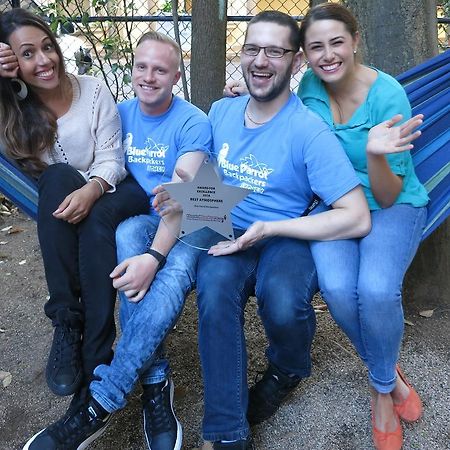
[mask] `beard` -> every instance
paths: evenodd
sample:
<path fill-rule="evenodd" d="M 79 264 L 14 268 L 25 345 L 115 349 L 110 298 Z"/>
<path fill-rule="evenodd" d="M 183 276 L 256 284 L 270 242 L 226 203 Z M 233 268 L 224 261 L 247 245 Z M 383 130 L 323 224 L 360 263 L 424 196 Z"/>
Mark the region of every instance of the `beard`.
<path fill-rule="evenodd" d="M 251 97 L 260 102 L 267 102 L 271 101 L 276 98 L 285 90 L 287 86 L 290 86 L 291 74 L 291 67 L 289 67 L 284 74 L 277 76 L 281 77 L 276 81 L 264 92 L 258 93 L 256 88 L 253 87 L 251 81 L 251 75 L 248 70 L 243 72 L 244 79 L 248 90 Z"/>

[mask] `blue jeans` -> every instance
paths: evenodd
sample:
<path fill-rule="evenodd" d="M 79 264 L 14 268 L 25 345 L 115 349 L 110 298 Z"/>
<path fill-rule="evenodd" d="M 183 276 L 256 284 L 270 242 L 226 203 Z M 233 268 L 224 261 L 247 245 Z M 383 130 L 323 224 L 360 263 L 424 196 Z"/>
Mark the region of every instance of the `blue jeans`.
<path fill-rule="evenodd" d="M 202 251 L 178 241 L 167 256 L 167 263 L 156 275 L 148 291 L 140 302 L 133 303 L 120 291 L 120 312 L 122 334 L 116 347 L 114 357 L 110 365 L 101 365 L 96 368 L 94 374 L 97 379 L 91 383 L 90 388 L 93 396 L 107 411 L 112 412 L 124 407 L 126 403 L 126 397 L 132 390 L 138 378 L 145 384 L 152 384 L 166 379 L 169 371 L 169 364 L 162 354 L 161 349 L 163 341 L 175 324 L 182 311 L 186 295 L 194 287 L 198 256 Z M 119 263 L 130 256 L 142 254 L 149 248 L 158 227 L 159 217 L 146 215 L 132 217 L 119 225 L 116 235 L 118 256 Z M 182 240 L 191 245 L 204 246 L 211 233 L 206 229 L 187 236 Z"/>
<path fill-rule="evenodd" d="M 116 234 L 118 264 L 128 258 L 145 253 L 151 246 L 159 225 L 160 217 L 155 215 L 142 215 L 123 222 L 118 228 Z M 158 348 L 154 350 L 152 359 L 144 365 L 140 371 L 139 377 L 141 384 L 151 384 L 158 383 L 166 379 L 169 374 L 169 363 L 164 354 L 164 345 L 162 340 Z M 138 307 L 139 303 L 131 302 L 122 291 L 118 291 L 120 300 L 119 317 L 121 330 L 125 330 L 128 322 L 130 318 Z M 173 313 L 179 311 L 176 317 L 181 313 L 184 302 L 180 303 L 180 298 L 178 296 L 173 297 L 176 302 L 173 306 Z M 165 319 L 169 323 L 175 323 L 176 319 L 171 315 Z M 153 311 L 149 310 L 152 314 L 158 314 L 158 311 Z M 150 290 L 142 300 L 143 302 L 149 294 Z M 191 286 L 187 292 L 193 287 L 193 280 Z"/>
<path fill-rule="evenodd" d="M 199 347 L 203 374 L 205 411 L 203 422 L 203 437 L 210 441 L 243 439 L 249 434 L 249 427 L 246 417 L 248 400 L 247 371 L 247 358 L 244 331 L 244 309 L 249 295 L 256 293 L 260 316 L 268 338 L 269 346 L 265 354 L 269 360 L 284 372 L 302 377 L 309 377 L 311 369 L 310 351 L 315 329 L 315 315 L 310 302 L 317 289 L 316 272 L 308 243 L 304 241 L 286 238 L 273 238 L 261 242 L 245 251 L 227 256 L 214 257 L 205 253 L 200 256 L 197 275 L 197 296 L 199 312 Z"/>
<path fill-rule="evenodd" d="M 392 207 L 371 212 L 372 231 L 365 238 L 311 243 L 311 249 L 317 269 L 320 289 L 334 319 L 350 339 L 359 355 L 368 368 L 370 384 L 380 393 L 389 393 L 395 388 L 396 368 L 403 332 L 404 324 L 401 292 L 404 275 L 416 252 L 420 242 L 427 215 L 426 207 L 416 208 L 409 205 L 399 204 Z"/>

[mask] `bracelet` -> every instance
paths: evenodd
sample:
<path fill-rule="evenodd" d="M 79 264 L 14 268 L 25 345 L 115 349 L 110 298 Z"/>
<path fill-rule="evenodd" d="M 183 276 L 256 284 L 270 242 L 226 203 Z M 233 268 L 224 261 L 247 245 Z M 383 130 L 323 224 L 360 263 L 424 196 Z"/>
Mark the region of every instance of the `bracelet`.
<path fill-rule="evenodd" d="M 157 269 L 158 271 L 161 270 L 164 266 L 166 262 L 166 258 L 164 255 L 157 251 L 151 248 L 149 248 L 146 253 L 150 254 L 152 256 L 158 261 L 158 265 Z"/>
<path fill-rule="evenodd" d="M 102 196 L 105 192 L 104 188 L 102 184 L 99 180 L 95 178 L 92 178 L 88 181 L 92 182 L 92 181 L 96 182 L 99 186 L 101 190 L 101 194 Z"/>

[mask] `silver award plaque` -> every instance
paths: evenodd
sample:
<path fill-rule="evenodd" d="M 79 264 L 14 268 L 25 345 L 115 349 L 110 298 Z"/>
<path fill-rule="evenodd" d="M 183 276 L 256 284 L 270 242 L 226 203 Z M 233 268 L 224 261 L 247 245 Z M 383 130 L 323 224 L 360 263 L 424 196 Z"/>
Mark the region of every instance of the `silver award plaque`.
<path fill-rule="evenodd" d="M 220 179 L 213 162 L 207 161 L 201 165 L 192 181 L 177 183 L 167 183 L 163 184 L 164 188 L 168 191 L 172 199 L 179 203 L 182 209 L 182 215 L 181 226 L 179 234 L 180 238 L 203 229 L 206 227 L 226 239 L 230 240 L 234 240 L 234 234 L 230 214 L 231 209 L 251 192 L 250 190 L 225 184 Z"/>

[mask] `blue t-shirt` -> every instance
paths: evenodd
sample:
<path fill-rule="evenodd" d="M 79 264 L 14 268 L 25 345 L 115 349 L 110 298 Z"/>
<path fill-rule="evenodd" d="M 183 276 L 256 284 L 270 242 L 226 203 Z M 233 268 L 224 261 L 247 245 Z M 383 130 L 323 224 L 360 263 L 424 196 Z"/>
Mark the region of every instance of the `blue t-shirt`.
<path fill-rule="evenodd" d="M 119 104 L 118 108 L 122 122 L 123 144 L 127 169 L 147 193 L 152 201 L 152 189 L 159 184 L 171 181 L 177 159 L 189 151 L 203 151 L 209 153 L 212 145 L 211 126 L 208 117 L 199 109 L 181 98 L 174 96 L 170 107 L 164 114 L 157 116 L 150 116 L 142 113 L 137 98 L 125 101 Z"/>
<path fill-rule="evenodd" d="M 367 167 L 366 148 L 369 130 L 374 126 L 398 114 L 402 114 L 405 121 L 411 117 L 411 108 L 406 93 L 400 84 L 391 76 L 377 69 L 378 76 L 370 88 L 365 102 L 359 106 L 347 123 L 343 124 L 334 124 L 328 94 L 321 80 L 309 69 L 304 75 L 301 80 L 298 93 L 305 105 L 322 117 L 339 139 L 354 167 L 363 187 L 370 209 L 376 210 L 381 208 L 376 201 L 371 190 Z M 429 200 L 425 189 L 416 176 L 410 152 L 399 153 L 387 155 L 386 158 L 392 171 L 403 178 L 403 187 L 395 203 L 406 203 L 415 206 L 425 206 Z"/>
<path fill-rule="evenodd" d="M 244 124 L 244 112 L 250 96 L 222 99 L 214 103 L 209 114 L 213 131 L 213 149 L 225 183 L 249 189 L 253 191 L 232 210 L 233 226 L 244 230 L 257 220 L 272 221 L 299 217 L 309 205 L 315 192 L 328 206 L 358 185 L 359 181 L 339 142 L 324 122 L 305 107 L 295 95 L 291 94 L 288 101 L 273 119 L 258 128 L 247 128 Z"/>

